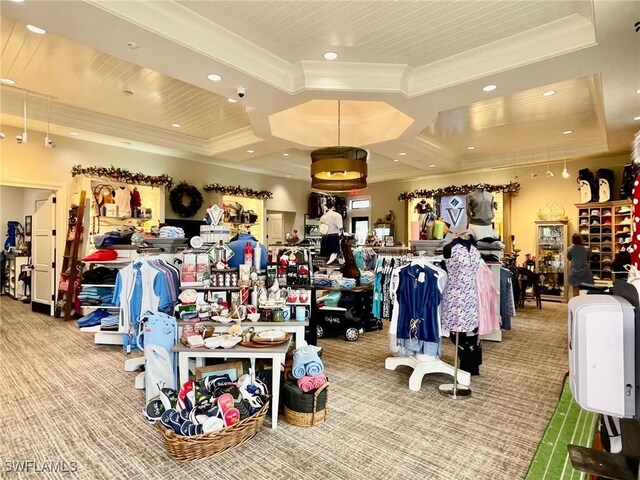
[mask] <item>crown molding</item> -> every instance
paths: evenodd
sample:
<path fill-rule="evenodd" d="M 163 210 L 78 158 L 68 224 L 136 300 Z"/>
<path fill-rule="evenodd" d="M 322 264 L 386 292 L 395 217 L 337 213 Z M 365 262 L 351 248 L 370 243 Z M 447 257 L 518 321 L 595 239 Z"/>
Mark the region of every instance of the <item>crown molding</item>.
<path fill-rule="evenodd" d="M 263 141 L 263 139 L 255 135 L 252 126 L 247 126 L 213 138 L 208 141 L 208 155 L 212 156 L 243 147 Z"/>
<path fill-rule="evenodd" d="M 299 63 L 303 73 L 304 85 L 300 85 L 300 75 L 296 76 L 298 84 L 294 86 L 298 89 L 317 90 L 341 90 L 369 92 L 373 91 L 382 92 L 396 92 L 400 90 L 402 79 L 408 69 L 408 65 L 394 64 L 382 64 L 347 62 L 332 63 L 317 61 L 303 61 Z"/>
<path fill-rule="evenodd" d="M 454 164 L 459 164 L 459 159 L 454 154 L 439 143 L 421 134 L 420 134 L 415 137 L 411 143 L 411 146 L 419 151 L 424 155 L 429 157 L 429 163 L 438 161 L 443 162 L 441 161 Z M 423 169 L 427 167 L 424 160 L 420 160 L 419 162 L 411 164 L 417 167 Z M 407 162 L 407 160 L 403 160 L 403 162 Z"/>
<path fill-rule="evenodd" d="M 172 0 L 154 2 L 134 0 L 111 1 L 107 0 L 84 0 L 92 5 L 109 13 L 208 57 L 221 62 L 285 91 L 292 92 L 292 69 L 291 64 L 262 48 Z"/>
<path fill-rule="evenodd" d="M 578 14 L 574 14 L 522 32 L 507 38 L 413 69 L 408 78 L 405 94 L 411 97 L 434 91 L 555 57 L 592 46 L 597 44 L 593 24 L 586 18 Z"/>

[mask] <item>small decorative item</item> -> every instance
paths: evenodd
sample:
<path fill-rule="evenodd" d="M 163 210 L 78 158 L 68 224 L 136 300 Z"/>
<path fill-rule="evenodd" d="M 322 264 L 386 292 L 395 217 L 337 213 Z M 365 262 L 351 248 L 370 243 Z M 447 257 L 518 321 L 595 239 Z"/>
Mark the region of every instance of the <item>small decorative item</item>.
<path fill-rule="evenodd" d="M 216 204 L 207 209 L 207 218 L 206 216 L 207 223 L 213 226 L 217 226 L 221 223 L 224 211 Z"/>
<path fill-rule="evenodd" d="M 398 200 L 410 200 L 423 197 L 427 198 L 457 195 L 465 195 L 475 190 L 481 186 L 487 191 L 490 192 L 517 193 L 520 189 L 520 184 L 517 182 L 510 182 L 507 184 L 497 185 L 475 184 L 469 184 L 458 186 L 452 186 L 428 190 L 424 189 L 410 192 L 403 192 L 398 196 Z"/>
<path fill-rule="evenodd" d="M 387 247 L 393 247 L 395 244 L 394 237 L 392 236 L 384 236 L 384 246 Z"/>
<path fill-rule="evenodd" d="M 71 171 L 72 177 L 79 175 L 84 175 L 96 177 L 109 178 L 119 182 L 132 184 L 156 186 L 163 185 L 167 188 L 171 188 L 173 184 L 172 178 L 166 175 L 152 176 L 141 173 L 133 173 L 128 170 L 112 166 L 108 167 L 96 167 L 94 166 L 84 167 L 80 164 L 73 166 Z"/>
<path fill-rule="evenodd" d="M 169 199 L 172 209 L 183 218 L 193 217 L 199 210 L 202 206 L 203 202 L 203 198 L 201 193 L 196 187 L 185 182 L 182 182 L 170 191 Z M 189 201 L 189 203 L 185 203 L 185 196 Z"/>
<path fill-rule="evenodd" d="M 219 192 L 227 195 L 247 197 L 248 198 L 254 198 L 266 200 L 267 199 L 273 198 L 273 193 L 269 191 L 257 191 L 249 188 L 238 186 L 237 187 L 231 186 L 224 186 L 216 183 L 204 185 L 203 189 L 208 192 L 213 191 Z"/>
<path fill-rule="evenodd" d="M 285 235 L 285 241 L 290 245 L 296 244 L 300 241 L 297 229 L 293 229 L 293 230 Z"/>

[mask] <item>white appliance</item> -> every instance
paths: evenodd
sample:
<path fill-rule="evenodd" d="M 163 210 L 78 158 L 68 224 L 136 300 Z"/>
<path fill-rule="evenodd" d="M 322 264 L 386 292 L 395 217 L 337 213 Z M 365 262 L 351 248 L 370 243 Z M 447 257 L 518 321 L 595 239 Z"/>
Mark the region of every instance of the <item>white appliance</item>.
<path fill-rule="evenodd" d="M 582 295 L 571 299 L 568 305 L 568 324 L 570 387 L 576 402 L 587 410 L 617 417 L 632 417 L 635 413 L 635 353 L 634 310 L 631 304 L 621 297 L 608 295 Z"/>

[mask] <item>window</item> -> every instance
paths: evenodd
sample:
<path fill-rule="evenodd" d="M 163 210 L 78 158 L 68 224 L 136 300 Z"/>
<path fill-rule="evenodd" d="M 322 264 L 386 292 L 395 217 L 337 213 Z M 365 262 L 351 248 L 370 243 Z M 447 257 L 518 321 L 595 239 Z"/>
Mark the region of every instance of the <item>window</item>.
<path fill-rule="evenodd" d="M 350 203 L 350 207 L 352 210 L 359 209 L 369 209 L 370 207 L 370 199 L 359 199 L 357 200 L 351 200 Z"/>

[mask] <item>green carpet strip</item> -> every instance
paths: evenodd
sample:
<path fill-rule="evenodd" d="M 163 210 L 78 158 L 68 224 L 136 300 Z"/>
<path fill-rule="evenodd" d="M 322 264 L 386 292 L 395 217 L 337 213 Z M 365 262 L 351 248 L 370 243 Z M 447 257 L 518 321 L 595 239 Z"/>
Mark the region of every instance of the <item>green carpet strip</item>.
<path fill-rule="evenodd" d="M 574 400 L 567 380 L 564 384 L 562 393 L 558 404 L 528 470 L 526 480 L 576 480 L 585 479 L 587 475 L 573 469 L 568 452 L 567 445 L 572 444 L 589 447 L 592 443 L 597 424 L 598 415 L 582 409 Z"/>

